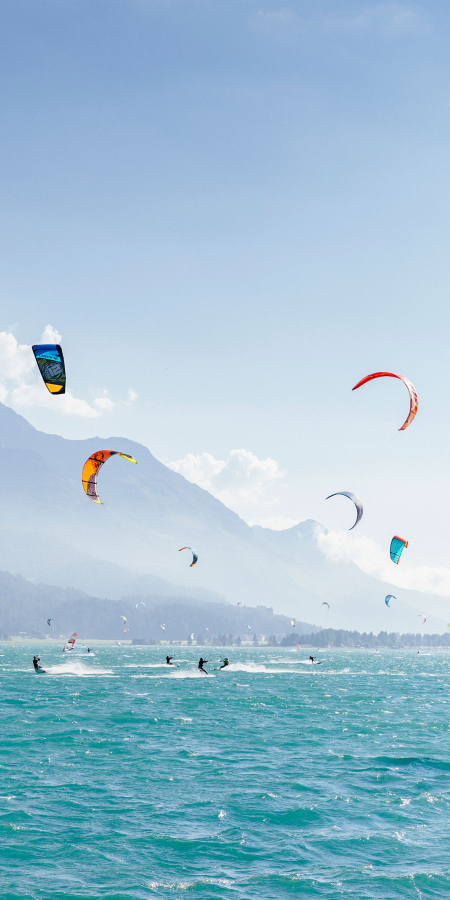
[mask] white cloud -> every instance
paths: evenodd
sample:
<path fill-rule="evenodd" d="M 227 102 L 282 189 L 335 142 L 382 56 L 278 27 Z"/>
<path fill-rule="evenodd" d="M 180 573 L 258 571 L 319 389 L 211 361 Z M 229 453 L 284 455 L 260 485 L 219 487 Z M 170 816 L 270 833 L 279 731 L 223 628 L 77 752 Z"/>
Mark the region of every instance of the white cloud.
<path fill-rule="evenodd" d="M 0 403 L 9 398 L 10 405 L 20 409 L 34 407 L 46 408 L 68 415 L 86 418 L 96 418 L 113 408 L 112 402 L 106 395 L 95 400 L 96 409 L 84 400 L 76 398 L 69 389 L 64 394 L 56 398 L 49 393 L 43 384 L 37 368 L 31 346 L 19 344 L 12 332 L 0 332 Z M 44 343 L 61 342 L 61 334 L 49 323 L 44 329 L 40 339 Z"/>
<path fill-rule="evenodd" d="M 61 334 L 49 324 L 45 328 L 41 336 L 41 343 L 55 343 L 57 344 L 61 342 L 62 338 Z"/>
<path fill-rule="evenodd" d="M 114 408 L 114 404 L 108 396 L 106 390 L 102 396 L 94 399 L 93 401 L 100 410 L 107 412 L 111 412 Z"/>
<path fill-rule="evenodd" d="M 411 31 L 416 29 L 421 21 L 417 12 L 404 4 L 396 3 L 381 3 L 366 7 L 353 16 L 331 16 L 326 19 L 324 24 L 327 29 L 351 33 L 376 32 L 383 33 L 387 35 Z"/>
<path fill-rule="evenodd" d="M 0 332 L 0 376 L 2 380 L 11 380 L 19 382 L 26 378 L 34 368 L 35 362 L 31 348 L 27 345 L 20 345 L 12 333 Z"/>
<path fill-rule="evenodd" d="M 288 43 L 296 42 L 302 36 L 310 37 L 312 33 L 334 32 L 357 36 L 370 33 L 388 37 L 416 30 L 424 24 L 417 11 L 408 5 L 397 2 L 383 3 L 367 4 L 354 15 L 333 14 L 323 17 L 319 14 L 303 18 L 290 8 L 283 8 L 273 11 L 259 11 L 250 21 L 254 28 L 269 35 L 273 38 Z"/>
<path fill-rule="evenodd" d="M 302 520 L 296 519 L 292 519 L 285 516 L 271 516 L 257 522 L 253 522 L 249 524 L 258 524 L 264 528 L 266 528 L 277 531 L 285 530 L 298 524 Z"/>
<path fill-rule="evenodd" d="M 18 408 L 37 407 L 49 409 L 55 412 L 55 397 L 49 393 L 43 384 L 23 384 L 15 388 L 10 393 L 11 405 Z M 86 418 L 98 418 L 99 412 L 92 407 L 85 401 L 74 397 L 70 390 L 66 390 L 65 394 L 58 397 L 57 401 L 58 405 L 57 410 L 67 415 L 73 415 Z"/>
<path fill-rule="evenodd" d="M 364 536 L 350 535 L 346 532 L 334 531 L 327 532 L 320 525 L 316 530 L 317 545 L 327 558 L 339 561 L 352 561 L 368 574 L 384 581 L 406 589 L 433 593 L 442 596 L 450 596 L 450 569 L 443 567 L 421 567 L 409 568 L 404 565 L 395 566 L 390 559 L 389 554 L 381 548 L 372 540 Z"/>
<path fill-rule="evenodd" d="M 243 449 L 233 449 L 226 460 L 216 459 L 207 452 L 198 455 L 188 454 L 182 459 L 168 463 L 169 467 L 189 480 L 207 490 L 251 524 L 260 524 L 270 519 L 277 522 L 282 518 L 268 515 L 280 503 L 275 489 L 285 473 L 280 470 L 277 462 L 270 458 L 262 460 L 252 453 Z M 277 525 L 273 527 L 286 527 L 296 523 L 289 519 L 286 526 Z"/>

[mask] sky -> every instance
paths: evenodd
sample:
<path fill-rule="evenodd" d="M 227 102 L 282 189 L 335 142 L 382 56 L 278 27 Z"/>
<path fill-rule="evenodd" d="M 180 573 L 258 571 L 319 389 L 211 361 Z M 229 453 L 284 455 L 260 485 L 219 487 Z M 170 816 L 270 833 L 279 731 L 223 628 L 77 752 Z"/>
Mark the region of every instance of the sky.
<path fill-rule="evenodd" d="M 441 2 L 396 3 L 240 0 L 4 0 L 0 15 L 0 238 L 0 398 L 40 429 L 72 438 L 124 436 L 144 443 L 160 460 L 212 492 L 251 523 L 280 529 L 310 517 L 324 524 L 323 552 L 353 559 L 367 571 L 410 587 L 450 594 L 449 356 L 450 8 Z M 45 393 L 29 347 L 42 338 L 62 341 L 67 366 L 68 392 L 63 400 Z M 408 394 L 401 382 L 382 378 L 352 393 L 352 386 L 368 373 L 382 370 L 404 374 L 419 393 L 419 413 L 407 431 L 398 431 L 408 412 Z M 364 502 L 364 520 L 350 533 L 354 512 L 346 498 L 324 499 L 339 489 L 354 491 Z M 389 560 L 389 541 L 395 533 L 410 540 L 397 571 Z"/>

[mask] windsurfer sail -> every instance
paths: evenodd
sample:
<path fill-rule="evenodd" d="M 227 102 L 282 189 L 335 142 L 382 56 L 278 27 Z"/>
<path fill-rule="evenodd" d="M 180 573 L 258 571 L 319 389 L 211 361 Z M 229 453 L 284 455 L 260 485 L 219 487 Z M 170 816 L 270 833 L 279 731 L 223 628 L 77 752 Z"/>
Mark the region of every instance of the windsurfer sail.
<path fill-rule="evenodd" d="M 63 653 L 64 652 L 72 651 L 74 648 L 75 642 L 77 635 L 77 633 L 73 633 L 72 635 L 67 641 L 63 649 Z"/>

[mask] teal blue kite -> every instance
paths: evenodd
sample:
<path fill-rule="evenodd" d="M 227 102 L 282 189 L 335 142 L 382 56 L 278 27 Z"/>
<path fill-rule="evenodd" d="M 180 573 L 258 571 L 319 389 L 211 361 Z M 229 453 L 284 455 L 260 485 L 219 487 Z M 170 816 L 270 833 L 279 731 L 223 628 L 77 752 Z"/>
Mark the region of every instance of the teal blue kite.
<path fill-rule="evenodd" d="M 390 549 L 390 553 L 391 559 L 394 563 L 398 565 L 403 549 L 408 546 L 408 541 L 398 536 L 394 536 L 391 541 Z"/>

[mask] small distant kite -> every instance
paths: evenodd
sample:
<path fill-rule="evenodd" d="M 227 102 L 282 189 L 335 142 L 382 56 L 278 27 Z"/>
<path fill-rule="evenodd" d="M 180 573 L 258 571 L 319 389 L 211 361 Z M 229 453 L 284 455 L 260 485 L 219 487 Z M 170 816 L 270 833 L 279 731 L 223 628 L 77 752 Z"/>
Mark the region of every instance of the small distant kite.
<path fill-rule="evenodd" d="M 295 618 L 291 618 L 291 626 L 294 627 L 295 627 L 295 620 L 296 622 Z"/>
<path fill-rule="evenodd" d="M 386 606 L 390 608 L 390 599 L 398 599 L 393 595 L 387 595 L 385 598 L 385 602 Z"/>
<path fill-rule="evenodd" d="M 348 530 L 352 530 L 356 526 L 362 517 L 363 513 L 363 506 L 359 498 L 354 494 L 350 492 L 345 491 L 341 491 L 328 496 L 326 499 L 330 499 L 332 497 L 340 495 L 344 496 L 350 499 L 355 505 L 357 512 L 357 517 L 355 522 L 353 526 Z"/>
<path fill-rule="evenodd" d="M 194 633 L 191 633 L 190 639 L 193 640 L 194 640 Z"/>
<path fill-rule="evenodd" d="M 66 381 L 65 367 L 63 353 L 60 345 L 56 344 L 41 344 L 31 346 L 43 380 L 49 392 L 53 394 L 64 394 Z"/>
<path fill-rule="evenodd" d="M 426 617 L 422 614 L 418 614 L 423 620 L 422 624 L 425 624 L 426 620 L 427 621 Z"/>
<path fill-rule="evenodd" d="M 138 463 L 132 456 L 117 451 L 103 450 L 92 454 L 84 464 L 82 472 L 82 481 L 83 487 L 88 497 L 95 503 L 102 504 L 97 491 L 97 476 L 100 469 L 105 462 L 112 456 L 116 455 L 133 463 Z"/>
<path fill-rule="evenodd" d="M 127 618 L 125 616 L 121 615 L 117 616 L 123 620 L 123 625 L 125 626 L 127 622 Z"/>
<path fill-rule="evenodd" d="M 407 387 L 410 399 L 410 410 L 406 420 L 399 430 L 405 430 L 411 423 L 415 417 L 418 409 L 418 396 L 416 390 L 411 382 L 406 377 L 388 372 L 377 372 L 367 376 L 358 382 L 351 390 L 355 390 L 369 381 L 381 377 L 392 377 L 401 380 L 405 385 Z"/>
<path fill-rule="evenodd" d="M 330 609 L 330 604 L 328 602 L 324 601 L 321 605 L 325 605 L 328 609 L 329 612 Z"/>
<path fill-rule="evenodd" d="M 140 601 L 137 605 L 136 603 L 136 608 L 137 610 L 139 606 L 142 605 L 145 607 L 147 605 L 142 601 Z"/>
<path fill-rule="evenodd" d="M 448 624 L 447 625 L 447 631 L 450 631 L 450 623 Z"/>
<path fill-rule="evenodd" d="M 186 546 L 181 548 L 180 548 L 179 552 L 181 552 L 181 550 L 188 549 L 192 551 L 192 556 L 193 560 L 191 564 L 190 563 L 190 567 L 194 566 L 197 562 L 198 558 L 198 555 L 195 550 L 194 550 L 190 547 Z"/>
<path fill-rule="evenodd" d="M 390 554 L 391 560 L 398 566 L 402 552 L 405 547 L 408 547 L 408 541 L 398 536 L 394 536 L 391 541 L 390 550 Z"/>
<path fill-rule="evenodd" d="M 240 602 L 237 603 L 237 607 L 238 606 L 242 605 L 245 609 L 245 605 L 244 603 L 240 601 Z"/>
<path fill-rule="evenodd" d="M 165 633 L 166 627 L 164 623 L 163 622 L 160 626 L 160 627 Z"/>
<path fill-rule="evenodd" d="M 48 618 L 47 621 L 48 626 L 52 625 L 51 624 L 52 618 Z"/>

